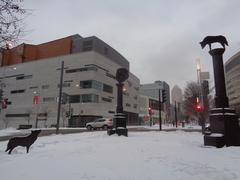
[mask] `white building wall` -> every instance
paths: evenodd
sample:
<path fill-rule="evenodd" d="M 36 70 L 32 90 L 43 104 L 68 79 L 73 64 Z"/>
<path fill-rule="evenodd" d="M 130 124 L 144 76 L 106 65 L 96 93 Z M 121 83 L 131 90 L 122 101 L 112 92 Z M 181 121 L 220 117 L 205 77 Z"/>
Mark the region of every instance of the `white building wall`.
<path fill-rule="evenodd" d="M 96 65 L 98 71 L 86 71 L 71 73 L 64 73 L 63 82 L 70 82 L 71 86 L 69 87 L 63 87 L 63 92 L 71 95 L 78 94 L 95 94 L 99 96 L 99 100 L 98 103 L 72 103 L 70 108 L 73 108 L 73 115 L 93 115 L 110 117 L 114 115 L 113 113 L 109 113 L 109 111 L 116 111 L 116 97 L 117 95 L 116 80 L 105 75 L 107 72 L 115 76 L 116 70 L 121 67 L 104 56 L 99 54 L 94 51 L 87 51 L 89 52 L 84 52 L 46 59 L 18 64 L 11 66 L 7 66 L 0 69 L 0 77 L 6 77 L 1 79 L 1 85 L 4 91 L 4 97 L 8 99 L 12 104 L 8 105 L 7 109 L 3 109 L 1 113 L 0 127 L 18 127 L 19 124 L 28 124 L 28 122 L 34 126 L 36 121 L 36 113 L 48 113 L 47 121 L 42 121 L 38 123 L 40 127 L 56 124 L 57 110 L 57 98 L 59 94 L 59 88 L 57 88 L 60 78 L 60 73 L 61 61 L 64 61 L 65 65 L 65 70 L 78 68 L 82 68 L 90 64 Z M 138 91 L 140 84 L 139 79 L 130 73 L 129 78 L 125 83 L 129 95 L 124 97 L 124 110 L 138 114 L 139 109 L 137 96 L 138 98 Z M 92 89 L 80 89 L 79 85 L 81 80 L 95 80 L 111 86 L 113 87 L 113 93 L 109 93 L 90 88 Z M 67 125 L 67 119 L 64 114 L 69 108 L 69 104 L 62 105 L 61 121 L 60 122 L 61 126 Z M 32 75 L 32 78 L 19 80 L 16 80 L 16 77 L 8 77 L 19 74 Z M 7 117 L 6 114 L 23 114 L 25 113 L 29 113 L 31 117 Z M 39 96 L 39 102 L 36 106 L 33 103 L 34 94 Z M 47 98 L 55 98 L 55 100 L 50 102 L 43 102 L 43 98 Z M 11 94 L 12 90 L 26 90 L 22 93 Z M 113 102 L 106 102 L 102 100 L 102 97 L 111 98 Z M 44 90 L 43 86 L 50 86 Z M 130 87 L 128 82 L 132 82 Z M 130 107 L 125 105 L 130 103 Z M 138 105 L 135 108 L 134 104 Z"/>

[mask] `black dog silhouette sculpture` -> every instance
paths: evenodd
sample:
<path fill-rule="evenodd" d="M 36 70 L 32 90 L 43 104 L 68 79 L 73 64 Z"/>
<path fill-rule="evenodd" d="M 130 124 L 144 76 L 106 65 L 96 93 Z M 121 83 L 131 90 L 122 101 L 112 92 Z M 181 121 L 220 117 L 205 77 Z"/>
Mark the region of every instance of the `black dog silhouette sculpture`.
<path fill-rule="evenodd" d="M 223 47 L 225 50 L 225 45 L 229 46 L 228 45 L 228 43 L 225 37 L 221 35 L 217 36 L 208 36 L 204 38 L 202 42 L 200 42 L 202 49 L 207 45 L 209 45 L 210 50 L 212 50 L 211 47 L 211 43 L 216 43 L 216 42 L 220 43 Z"/>
<path fill-rule="evenodd" d="M 15 137 L 10 139 L 7 145 L 7 150 L 6 148 L 5 152 L 9 151 L 8 154 L 11 154 L 12 150 L 16 147 L 19 146 L 26 147 L 27 151 L 28 154 L 29 150 L 29 149 L 31 145 L 35 142 L 38 136 L 41 131 L 42 130 L 33 130 L 35 131 L 31 131 L 31 134 L 25 137 Z"/>

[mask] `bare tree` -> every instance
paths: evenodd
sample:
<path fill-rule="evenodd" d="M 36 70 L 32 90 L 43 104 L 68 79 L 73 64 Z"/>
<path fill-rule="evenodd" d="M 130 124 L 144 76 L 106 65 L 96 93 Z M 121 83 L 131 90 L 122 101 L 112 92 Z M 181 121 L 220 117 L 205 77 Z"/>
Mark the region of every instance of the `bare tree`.
<path fill-rule="evenodd" d="M 203 106 L 203 111 L 199 112 L 196 111 L 197 99 L 198 97 L 201 102 L 201 98 L 200 94 L 203 93 L 201 91 L 201 87 L 198 83 L 194 82 L 189 82 L 186 87 L 184 91 L 184 96 L 183 107 L 185 116 L 190 117 L 195 117 L 199 119 L 199 120 L 204 119 L 208 119 L 209 111 L 209 102 L 211 101 L 212 97 L 207 94 L 202 94 L 202 99 L 204 107 Z M 200 122 L 199 122 L 200 124 L 202 123 Z"/>
<path fill-rule="evenodd" d="M 26 14 L 27 10 L 22 7 L 23 0 L 0 0 L 0 47 L 2 48 L 4 47 L 8 48 L 8 43 L 16 43 L 19 39 L 19 38 L 23 36 L 24 31 L 23 30 L 23 20 L 26 16 Z"/>

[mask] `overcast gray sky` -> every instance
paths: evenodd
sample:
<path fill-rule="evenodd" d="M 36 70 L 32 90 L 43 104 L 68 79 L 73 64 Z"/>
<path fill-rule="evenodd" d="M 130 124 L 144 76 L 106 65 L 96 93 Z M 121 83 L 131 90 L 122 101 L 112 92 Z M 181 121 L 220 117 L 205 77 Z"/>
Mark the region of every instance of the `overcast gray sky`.
<path fill-rule="evenodd" d="M 210 71 L 212 77 L 212 62 L 207 48 L 202 50 L 199 43 L 206 35 L 217 35 L 221 34 L 227 37 L 229 44 L 224 55 L 224 61 L 240 50 L 240 26 L 239 22 L 240 12 L 240 0 L 137 0 L 38 0 L 25 0 L 24 7 L 33 10 L 33 15 L 27 18 L 26 23 L 26 29 L 32 32 L 25 37 L 25 42 L 36 44 L 42 43 L 74 34 L 79 34 L 84 37 L 95 35 L 110 45 L 123 55 L 130 63 L 130 71 L 138 77 L 142 83 L 151 83 L 157 80 L 161 80 L 165 81 L 172 87 L 176 84 L 181 87 L 185 86 L 187 81 L 196 80 L 196 59 L 200 57 L 202 66 L 202 71 Z"/>

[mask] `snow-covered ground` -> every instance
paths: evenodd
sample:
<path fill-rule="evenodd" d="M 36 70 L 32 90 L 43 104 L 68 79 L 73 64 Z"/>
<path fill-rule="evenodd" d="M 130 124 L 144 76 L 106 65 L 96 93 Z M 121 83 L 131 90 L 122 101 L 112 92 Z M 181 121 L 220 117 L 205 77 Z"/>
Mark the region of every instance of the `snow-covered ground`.
<path fill-rule="evenodd" d="M 185 129 L 193 129 L 200 130 L 201 128 L 201 126 L 195 124 L 195 125 L 190 124 L 186 124 L 183 128 L 182 125 L 179 124 L 177 128 L 171 124 L 163 124 L 162 127 L 163 130 L 172 129 L 176 129 L 180 130 Z M 158 130 L 159 128 L 159 124 L 156 124 L 152 126 L 147 125 L 137 126 L 128 126 L 128 128 L 141 127 L 148 129 L 153 129 Z"/>
<path fill-rule="evenodd" d="M 240 147 L 231 147 L 218 149 L 213 147 L 203 147 L 203 138 L 201 134 L 197 132 L 184 132 L 180 131 L 172 132 L 129 132 L 129 137 L 119 136 L 116 135 L 108 136 L 105 131 L 96 131 L 76 134 L 60 135 L 53 135 L 38 138 L 31 148 L 29 154 L 26 154 L 25 148 L 21 147 L 16 148 L 10 156 L 4 151 L 8 141 L 0 142 L 0 174 L 1 180 L 77 180 L 156 180 L 240 180 Z"/>

